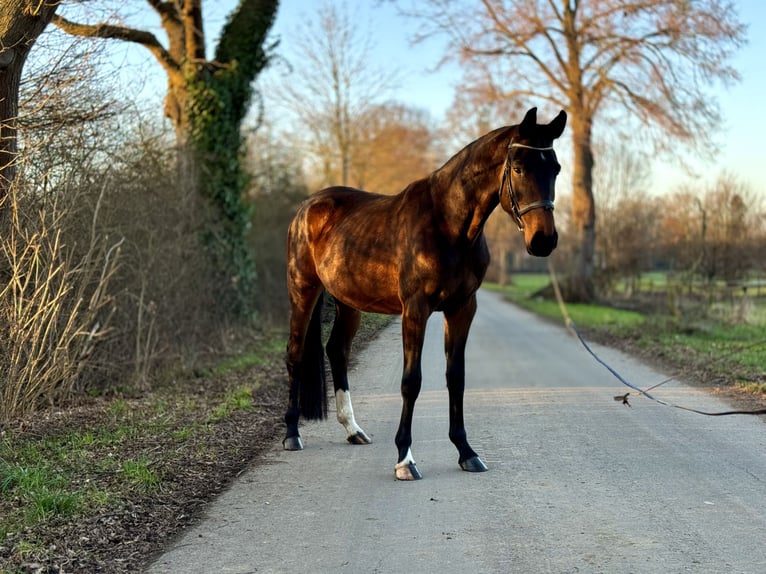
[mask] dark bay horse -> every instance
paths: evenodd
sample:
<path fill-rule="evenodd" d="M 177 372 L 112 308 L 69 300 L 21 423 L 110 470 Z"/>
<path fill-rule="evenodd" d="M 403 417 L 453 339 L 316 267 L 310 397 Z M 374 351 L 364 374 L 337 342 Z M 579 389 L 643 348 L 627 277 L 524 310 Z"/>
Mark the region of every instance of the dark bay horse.
<path fill-rule="evenodd" d="M 553 218 L 554 183 L 560 168 L 551 144 L 562 134 L 567 120 L 564 110 L 549 124 L 537 124 L 535 107 L 527 112 L 521 124 L 499 128 L 472 142 L 427 177 L 414 182 L 396 196 L 386 196 L 345 187 L 332 187 L 318 192 L 303 203 L 291 223 L 288 234 L 288 288 L 291 306 L 290 327 L 286 364 L 290 380 L 284 449 L 303 449 L 298 428 L 299 415 L 309 420 L 327 417 L 327 399 L 320 320 L 322 293 L 326 290 L 335 298 L 336 316 L 326 348 L 334 384 L 338 421 L 344 426 L 350 444 L 369 444 L 371 440 L 355 421 L 349 391 L 347 371 L 351 343 L 359 325 L 362 311 L 401 315 L 404 361 L 401 389 L 403 405 L 395 443 L 399 453 L 394 475 L 401 480 L 421 479 L 411 451 L 411 426 L 414 406 L 421 388 L 421 354 L 427 319 L 436 310 L 444 313 L 446 376 L 449 399 L 449 437 L 458 450 L 460 468 L 470 472 L 486 471 L 487 466 L 469 445 L 464 426 L 465 346 L 476 307 L 476 295 L 490 260 L 482 227 L 499 203 L 523 232 L 528 253 L 545 258 L 555 249 L 558 240 Z"/>

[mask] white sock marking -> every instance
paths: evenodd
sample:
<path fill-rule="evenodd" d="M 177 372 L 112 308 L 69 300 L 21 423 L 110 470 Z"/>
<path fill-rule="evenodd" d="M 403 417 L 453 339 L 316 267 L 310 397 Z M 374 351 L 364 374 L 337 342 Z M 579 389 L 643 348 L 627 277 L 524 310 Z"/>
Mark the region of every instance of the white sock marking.
<path fill-rule="evenodd" d="M 365 433 L 357 424 L 354 417 L 353 409 L 350 397 L 350 392 L 340 389 L 336 391 L 336 397 L 337 419 L 340 424 L 344 426 L 348 437 L 354 436 L 359 432 Z"/>

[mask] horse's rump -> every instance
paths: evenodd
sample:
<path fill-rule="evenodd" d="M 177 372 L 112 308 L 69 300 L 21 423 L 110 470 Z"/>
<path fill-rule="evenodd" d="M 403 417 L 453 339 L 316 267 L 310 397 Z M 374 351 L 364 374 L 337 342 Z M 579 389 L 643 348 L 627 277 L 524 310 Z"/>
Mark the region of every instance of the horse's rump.
<path fill-rule="evenodd" d="M 303 278 L 318 281 L 335 297 L 350 306 L 363 311 L 397 314 L 401 311 L 398 277 L 402 226 L 396 223 L 400 214 L 398 196 L 385 196 L 346 187 L 334 187 L 322 190 L 305 201 L 290 226 L 288 245 L 288 261 Z"/>

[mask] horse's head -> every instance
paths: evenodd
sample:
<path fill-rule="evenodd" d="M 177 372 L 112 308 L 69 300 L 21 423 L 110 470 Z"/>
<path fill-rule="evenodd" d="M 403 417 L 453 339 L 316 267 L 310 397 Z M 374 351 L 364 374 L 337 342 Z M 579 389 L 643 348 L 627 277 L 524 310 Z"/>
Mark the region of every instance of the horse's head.
<path fill-rule="evenodd" d="M 553 212 L 555 193 L 555 181 L 560 169 L 552 144 L 563 133 L 567 117 L 563 109 L 556 118 L 548 124 L 537 124 L 535 107 L 528 111 L 509 142 L 500 189 L 500 201 L 503 209 L 512 215 L 520 231 L 524 232 L 526 248 L 531 255 L 543 257 L 547 256 L 556 248 L 558 237 L 555 227 Z"/>

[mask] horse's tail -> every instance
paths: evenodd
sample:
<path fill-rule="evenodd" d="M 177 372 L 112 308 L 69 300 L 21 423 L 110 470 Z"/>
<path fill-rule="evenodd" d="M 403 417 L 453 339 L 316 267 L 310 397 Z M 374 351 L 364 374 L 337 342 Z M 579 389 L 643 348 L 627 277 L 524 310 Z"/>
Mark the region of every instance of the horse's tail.
<path fill-rule="evenodd" d="M 305 338 L 301 374 L 299 394 L 299 403 L 300 411 L 305 419 L 310 420 L 327 418 L 328 403 L 327 398 L 327 385 L 325 367 L 325 355 L 322 340 L 322 323 L 321 319 L 324 300 L 323 294 L 320 294 L 313 310 Z"/>

